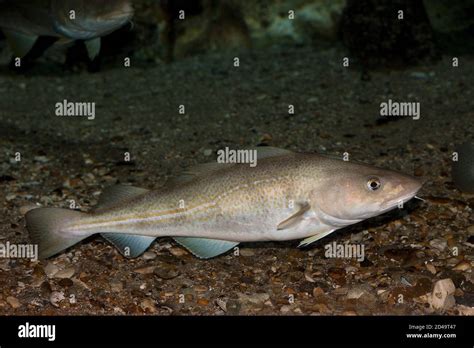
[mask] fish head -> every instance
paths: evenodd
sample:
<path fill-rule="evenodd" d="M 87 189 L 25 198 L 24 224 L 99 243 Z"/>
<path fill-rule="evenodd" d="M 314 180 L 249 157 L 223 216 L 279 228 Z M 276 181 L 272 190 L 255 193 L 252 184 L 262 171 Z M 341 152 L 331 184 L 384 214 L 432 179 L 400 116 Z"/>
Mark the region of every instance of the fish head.
<path fill-rule="evenodd" d="M 345 162 L 332 172 L 328 179 L 323 182 L 324 187 L 318 189 L 319 200 L 315 197 L 319 209 L 326 221 L 335 226 L 346 226 L 391 210 L 414 197 L 422 185 L 421 181 L 415 177 L 398 172 L 361 164 Z"/>
<path fill-rule="evenodd" d="M 133 14 L 133 8 L 130 0 L 96 0 L 94 1 L 89 1 L 85 2 L 85 11 L 95 17 L 99 21 L 107 22 L 108 21 L 125 21 L 129 19 Z"/>
<path fill-rule="evenodd" d="M 52 15 L 54 24 L 54 28 L 57 33 L 71 39 L 78 40 L 76 39 L 86 40 L 103 36 L 108 34 L 121 27 L 131 20 L 134 11 L 130 0 L 96 0 L 92 1 L 78 0 L 71 0 L 67 2 L 63 0 L 53 0 L 52 5 Z M 71 19 L 70 14 L 71 9 L 75 11 L 75 17 Z"/>

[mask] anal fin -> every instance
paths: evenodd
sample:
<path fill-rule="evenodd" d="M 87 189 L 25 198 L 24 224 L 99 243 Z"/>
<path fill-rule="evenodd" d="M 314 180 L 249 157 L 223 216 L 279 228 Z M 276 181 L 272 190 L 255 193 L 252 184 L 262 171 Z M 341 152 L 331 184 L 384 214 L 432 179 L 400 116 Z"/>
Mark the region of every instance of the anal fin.
<path fill-rule="evenodd" d="M 146 251 L 156 238 L 147 236 L 135 235 L 131 235 L 116 233 L 102 233 L 101 235 L 118 249 L 123 256 L 127 257 L 134 258 L 139 256 Z"/>
<path fill-rule="evenodd" d="M 224 253 L 238 245 L 240 243 L 231 241 L 208 239 L 204 238 L 184 237 L 174 237 L 175 241 L 184 247 L 197 257 L 203 259 L 208 259 L 219 255 Z"/>
<path fill-rule="evenodd" d="M 89 59 L 92 61 L 99 55 L 101 47 L 101 38 L 96 38 L 94 39 L 88 40 L 84 42 L 88 53 Z"/>

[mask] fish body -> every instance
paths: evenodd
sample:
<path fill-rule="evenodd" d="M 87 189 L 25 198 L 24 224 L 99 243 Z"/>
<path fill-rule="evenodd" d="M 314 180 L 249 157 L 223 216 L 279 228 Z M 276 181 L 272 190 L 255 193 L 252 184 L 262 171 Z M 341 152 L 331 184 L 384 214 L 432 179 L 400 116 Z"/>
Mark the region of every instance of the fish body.
<path fill-rule="evenodd" d="M 2 0 L 0 4 L 0 25 L 17 56 L 22 57 L 26 55 L 40 36 L 49 36 L 58 38 L 60 42 L 65 43 L 77 40 L 85 40 L 92 60 L 100 51 L 100 37 L 109 34 L 129 22 L 133 14 L 133 9 L 129 0 L 96 0 L 92 1 L 82 0 Z"/>
<path fill-rule="evenodd" d="M 422 185 L 416 178 L 397 172 L 313 154 L 301 154 L 273 148 L 263 148 L 259 153 L 258 165 L 254 167 L 242 164 L 216 164 L 200 166 L 182 180 L 155 191 L 123 186 L 114 187 L 105 192 L 96 210 L 88 214 L 73 212 L 77 214 L 61 221 L 56 217 L 66 210 L 50 208 L 41 208 L 33 210 L 26 215 L 27 225 L 34 240 L 39 243 L 40 252 L 47 257 L 64 249 L 66 245 L 99 232 L 122 250 L 128 245 L 134 255 L 143 252 L 156 237 L 171 236 L 199 257 L 213 257 L 215 253 L 236 245 L 241 242 L 278 241 L 306 238 L 306 245 L 336 230 L 390 210 L 413 197 Z M 209 241 L 222 244 L 212 246 L 214 252 L 202 252 L 203 246 Z M 132 247 L 134 236 L 142 236 L 141 244 Z M 65 243 L 56 243 L 54 237 L 70 239 Z M 40 228 L 41 221 L 54 221 L 53 226 L 47 224 Z M 198 243 L 201 249 L 197 251 L 190 244 Z M 49 217 L 49 212 L 57 218 Z"/>

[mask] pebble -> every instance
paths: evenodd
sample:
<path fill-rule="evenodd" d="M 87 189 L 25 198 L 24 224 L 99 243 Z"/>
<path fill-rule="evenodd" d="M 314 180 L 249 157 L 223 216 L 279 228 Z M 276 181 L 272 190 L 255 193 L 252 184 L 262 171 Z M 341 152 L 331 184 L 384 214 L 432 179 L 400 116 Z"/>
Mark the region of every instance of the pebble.
<path fill-rule="evenodd" d="M 169 251 L 172 255 L 177 257 L 181 257 L 189 253 L 185 250 L 185 249 L 177 247 L 171 247 L 169 250 Z"/>
<path fill-rule="evenodd" d="M 204 292 L 208 291 L 208 287 L 203 285 L 197 285 L 193 287 L 196 292 Z"/>
<path fill-rule="evenodd" d="M 468 227 L 467 230 L 469 234 L 474 235 L 474 225 L 472 225 Z"/>
<path fill-rule="evenodd" d="M 209 300 L 208 300 L 204 298 L 200 298 L 197 300 L 197 304 L 203 306 L 208 306 L 209 304 Z"/>
<path fill-rule="evenodd" d="M 153 272 L 157 277 L 162 279 L 167 280 L 175 278 L 180 275 L 180 272 L 177 266 L 172 264 L 165 263 L 161 263 L 159 266 L 155 267 L 154 271 Z"/>
<path fill-rule="evenodd" d="M 123 290 L 123 286 L 122 282 L 111 282 L 110 285 L 111 290 L 115 292 L 121 292 Z"/>
<path fill-rule="evenodd" d="M 58 307 L 60 302 L 65 299 L 65 297 L 63 292 L 53 291 L 50 296 L 50 302 L 53 306 Z"/>
<path fill-rule="evenodd" d="M 60 270 L 58 266 L 51 262 L 50 262 L 44 267 L 44 271 L 48 278 L 53 278 L 59 271 Z"/>
<path fill-rule="evenodd" d="M 429 242 L 429 245 L 436 249 L 440 251 L 444 251 L 446 249 L 447 245 L 447 241 L 444 239 L 436 238 L 438 239 L 434 239 Z"/>
<path fill-rule="evenodd" d="M 157 266 L 148 266 L 146 267 L 142 267 L 134 270 L 135 273 L 142 274 L 152 274 L 154 271 L 156 267 Z"/>
<path fill-rule="evenodd" d="M 369 233 L 367 232 L 369 231 L 365 230 L 355 234 L 351 234 L 350 238 L 351 240 L 351 242 L 358 243 L 363 241 L 365 235 Z"/>
<path fill-rule="evenodd" d="M 265 293 L 256 293 L 249 295 L 243 293 L 239 293 L 236 295 L 238 295 L 240 302 L 249 302 L 254 304 L 258 304 L 262 303 L 266 301 L 270 298 L 269 294 Z"/>
<path fill-rule="evenodd" d="M 16 309 L 22 306 L 21 302 L 16 298 L 12 296 L 8 296 L 6 299 L 6 300 L 10 306 L 14 309 Z"/>
<path fill-rule="evenodd" d="M 436 281 L 430 300 L 431 300 L 431 305 L 436 309 L 441 310 L 445 310 L 451 308 L 455 305 L 454 292 L 455 294 L 455 286 L 452 280 L 448 278 Z"/>
<path fill-rule="evenodd" d="M 205 154 L 203 155 L 207 157 L 212 155 L 212 149 L 206 149 L 202 152 Z"/>
<path fill-rule="evenodd" d="M 358 268 L 354 266 L 351 265 L 346 267 L 345 268 L 346 273 L 350 274 L 354 274 L 354 273 L 358 272 Z"/>
<path fill-rule="evenodd" d="M 465 261 L 460 261 L 454 268 L 453 266 L 453 270 L 458 271 L 467 271 L 471 269 L 471 264 L 469 262 Z"/>
<path fill-rule="evenodd" d="M 435 274 L 437 273 L 437 271 L 434 265 L 430 263 L 427 263 L 426 266 L 427 269 L 430 273 Z"/>
<path fill-rule="evenodd" d="M 5 260 L 0 261 L 0 270 L 7 272 L 11 269 L 9 264 L 10 262 L 11 261 L 7 259 Z"/>
<path fill-rule="evenodd" d="M 74 267 L 70 267 L 60 270 L 54 274 L 54 278 L 63 279 L 67 278 L 71 278 L 74 275 L 75 271 Z"/>
<path fill-rule="evenodd" d="M 242 305 L 239 301 L 234 299 L 230 299 L 226 304 L 226 308 L 228 313 L 231 315 L 236 315 L 240 313 L 242 309 Z"/>
<path fill-rule="evenodd" d="M 470 307 L 463 305 L 458 305 L 457 308 L 459 312 L 460 315 L 473 316 L 474 316 L 474 307 Z"/>
<path fill-rule="evenodd" d="M 156 258 L 157 257 L 156 253 L 155 253 L 151 251 L 148 251 L 146 252 L 142 255 L 142 258 L 145 260 L 152 260 Z"/>
<path fill-rule="evenodd" d="M 364 295 L 369 293 L 368 292 L 365 288 L 361 287 L 353 287 L 355 288 L 351 288 L 347 293 L 346 298 L 349 299 L 358 299 Z"/>
<path fill-rule="evenodd" d="M 154 300 L 150 298 L 146 298 L 140 303 L 140 307 L 145 311 L 149 311 L 151 313 L 155 313 L 157 312 L 157 308 Z"/>
<path fill-rule="evenodd" d="M 17 195 L 15 194 L 8 194 L 5 198 L 5 199 L 7 202 L 12 201 L 17 198 Z"/>
<path fill-rule="evenodd" d="M 227 312 L 227 304 L 225 300 L 220 298 L 217 298 L 215 302 L 218 307 L 224 312 Z"/>
<path fill-rule="evenodd" d="M 314 278 L 312 277 L 310 273 L 306 272 L 304 274 L 306 281 L 313 283 L 315 283 L 316 282 Z"/>
<path fill-rule="evenodd" d="M 313 287 L 313 297 L 315 297 L 316 298 L 324 295 L 324 291 L 323 289 L 319 287 L 315 287 L 314 289 Z"/>
<path fill-rule="evenodd" d="M 239 255 L 246 257 L 250 257 L 255 255 L 255 253 L 252 249 L 246 248 L 241 248 L 243 249 L 239 249 Z"/>
<path fill-rule="evenodd" d="M 291 306 L 289 305 L 284 305 L 280 308 L 280 312 L 283 313 L 289 313 L 291 310 Z"/>
<path fill-rule="evenodd" d="M 322 314 L 328 314 L 332 313 L 331 309 L 324 303 L 318 303 L 314 305 L 313 305 L 312 309 L 315 313 Z"/>

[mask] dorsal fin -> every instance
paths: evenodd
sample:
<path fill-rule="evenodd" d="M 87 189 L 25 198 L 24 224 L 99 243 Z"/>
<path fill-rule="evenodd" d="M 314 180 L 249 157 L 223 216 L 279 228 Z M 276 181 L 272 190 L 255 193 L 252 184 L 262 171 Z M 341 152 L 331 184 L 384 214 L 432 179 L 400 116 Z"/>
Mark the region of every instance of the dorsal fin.
<path fill-rule="evenodd" d="M 211 163 L 198 164 L 189 168 L 189 169 L 185 171 L 179 176 L 175 178 L 170 180 L 170 183 L 175 184 L 180 184 L 188 182 L 200 177 L 208 175 L 220 170 L 234 166 L 240 164 L 231 163 L 227 163 L 209 162 Z M 265 158 L 276 157 L 290 154 L 294 153 L 292 151 L 278 148 L 274 147 L 263 146 L 261 147 L 253 147 L 246 150 L 257 150 L 257 161 Z"/>
<path fill-rule="evenodd" d="M 94 209 L 95 212 L 99 212 L 104 209 L 108 208 L 117 204 L 120 202 L 128 200 L 132 198 L 143 194 L 150 191 L 149 190 L 132 186 L 124 185 L 114 185 L 116 186 L 111 186 L 104 189 L 100 197 L 97 205 Z"/>
<path fill-rule="evenodd" d="M 265 146 L 261 146 L 259 147 L 255 147 L 251 149 L 257 150 L 257 159 L 260 160 L 266 158 L 275 157 L 292 154 L 294 153 L 293 151 L 279 148 L 275 147 Z"/>
<path fill-rule="evenodd" d="M 177 177 L 170 180 L 170 184 L 182 184 L 193 180 L 197 178 L 202 177 L 215 172 L 222 169 L 227 168 L 235 164 L 230 164 L 214 162 L 209 163 L 199 164 L 191 167 L 187 170 L 183 172 Z"/>

